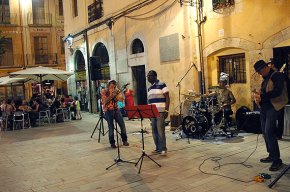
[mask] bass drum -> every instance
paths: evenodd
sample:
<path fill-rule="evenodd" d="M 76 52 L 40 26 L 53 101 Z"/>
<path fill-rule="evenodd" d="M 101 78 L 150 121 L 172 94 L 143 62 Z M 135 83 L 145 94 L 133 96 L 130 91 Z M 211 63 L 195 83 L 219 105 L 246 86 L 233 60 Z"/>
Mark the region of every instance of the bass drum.
<path fill-rule="evenodd" d="M 191 137 L 198 136 L 196 137 L 204 136 L 207 132 L 209 128 L 208 123 L 208 122 L 207 118 L 203 115 L 197 115 L 195 116 L 186 116 L 183 120 L 182 125 L 182 129 L 185 134 L 189 137 Z"/>

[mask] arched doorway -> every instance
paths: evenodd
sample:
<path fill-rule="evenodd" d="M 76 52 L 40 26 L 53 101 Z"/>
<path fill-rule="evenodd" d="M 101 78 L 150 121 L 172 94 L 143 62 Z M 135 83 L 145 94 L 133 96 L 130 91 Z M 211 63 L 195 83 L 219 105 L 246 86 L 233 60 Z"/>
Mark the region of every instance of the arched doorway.
<path fill-rule="evenodd" d="M 111 79 L 110 76 L 109 58 L 108 52 L 106 47 L 103 43 L 99 42 L 100 43 L 97 43 L 93 51 L 92 56 L 94 56 L 98 57 L 98 59 L 101 65 L 101 70 L 103 78 L 103 80 L 107 80 Z"/>
<path fill-rule="evenodd" d="M 138 66 L 134 66 L 130 69 L 132 69 L 133 80 L 135 85 L 136 92 L 135 90 L 137 103 L 138 105 L 147 104 L 147 96 L 146 83 L 146 79 L 145 64 L 139 65 L 138 63 Z M 142 41 L 139 39 L 137 38 L 132 41 L 130 52 L 131 55 L 137 54 L 144 53 L 144 47 Z"/>
<path fill-rule="evenodd" d="M 81 105 L 81 110 L 84 111 L 88 111 L 88 107 L 87 82 L 86 78 L 85 61 L 84 56 L 80 50 L 77 50 L 75 53 L 75 75 L 76 89 L 76 93 L 80 101 Z"/>
<path fill-rule="evenodd" d="M 103 43 L 99 42 L 100 43 L 97 43 L 93 51 L 92 56 L 98 57 L 97 58 L 98 62 L 100 62 L 102 78 L 102 80 L 107 80 L 111 79 L 110 72 L 109 61 L 109 57 L 108 52 L 106 47 Z M 96 87 L 95 88 L 97 108 L 98 113 L 100 110 L 100 92 L 102 88 L 105 88 L 106 83 L 98 80 L 98 81 L 95 82 Z"/>

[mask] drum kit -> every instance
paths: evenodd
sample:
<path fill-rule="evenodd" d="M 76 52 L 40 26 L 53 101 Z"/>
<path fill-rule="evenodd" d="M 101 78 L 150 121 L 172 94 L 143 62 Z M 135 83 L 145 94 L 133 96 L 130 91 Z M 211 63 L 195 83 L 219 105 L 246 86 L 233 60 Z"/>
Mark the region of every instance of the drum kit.
<path fill-rule="evenodd" d="M 208 136 L 212 136 L 216 137 L 218 135 L 224 135 L 228 137 L 233 137 L 234 134 L 237 133 L 237 129 L 234 127 L 230 127 L 229 117 L 227 109 L 223 103 L 221 103 L 221 91 L 218 87 L 214 87 L 212 92 L 205 94 L 180 94 L 185 96 L 186 100 L 183 104 L 183 108 L 182 112 L 183 116 L 182 125 L 182 131 L 189 137 L 203 139 Z"/>

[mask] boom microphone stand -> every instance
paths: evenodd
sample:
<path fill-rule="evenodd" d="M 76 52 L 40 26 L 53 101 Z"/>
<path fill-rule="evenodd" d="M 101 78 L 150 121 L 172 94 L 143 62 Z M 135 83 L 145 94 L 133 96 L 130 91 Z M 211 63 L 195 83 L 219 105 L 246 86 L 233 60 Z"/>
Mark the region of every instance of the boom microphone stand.
<path fill-rule="evenodd" d="M 120 154 L 119 140 L 119 136 L 118 136 L 119 134 L 117 126 L 117 121 L 115 119 L 115 115 L 117 111 L 116 102 L 116 97 L 118 94 L 112 98 L 111 99 L 109 102 L 113 101 L 114 110 L 113 113 L 113 121 L 115 121 L 115 125 L 114 129 L 116 132 L 117 148 L 118 156 L 115 160 L 115 163 L 114 163 L 105 169 L 107 170 L 113 166 L 119 163 L 131 163 L 135 164 L 134 162 L 126 161 L 121 159 Z M 124 89 L 120 91 L 121 92 L 125 91 L 124 90 Z"/>
<path fill-rule="evenodd" d="M 179 109 L 179 118 L 182 118 L 182 114 L 180 113 L 182 113 L 181 98 L 180 99 L 181 91 L 181 83 L 182 81 L 193 67 L 195 67 L 197 69 L 196 65 L 194 64 L 196 63 L 192 63 L 192 64 L 189 69 L 188 69 L 184 75 L 179 81 L 176 86 L 177 88 L 178 86 L 178 93 Z M 180 131 L 180 126 L 175 130 Z M 174 130 L 173 134 L 176 133 Z"/>

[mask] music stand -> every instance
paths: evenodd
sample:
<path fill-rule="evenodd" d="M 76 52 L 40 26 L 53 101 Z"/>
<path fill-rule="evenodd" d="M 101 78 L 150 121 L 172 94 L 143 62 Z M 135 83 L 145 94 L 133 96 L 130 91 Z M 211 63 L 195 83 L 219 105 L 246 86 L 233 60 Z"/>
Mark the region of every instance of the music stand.
<path fill-rule="evenodd" d="M 140 161 L 140 165 L 138 173 L 139 175 L 141 170 L 144 157 L 145 156 L 155 163 L 157 165 L 160 167 L 162 166 L 159 164 L 149 156 L 147 155 L 145 151 L 144 142 L 143 119 L 146 118 L 155 118 L 160 116 L 160 115 L 155 105 L 139 105 L 135 106 L 126 106 L 125 109 L 127 112 L 129 120 L 130 119 L 141 119 L 141 126 L 142 144 L 142 153 L 140 157 L 136 163 L 135 166 L 137 166 Z"/>

